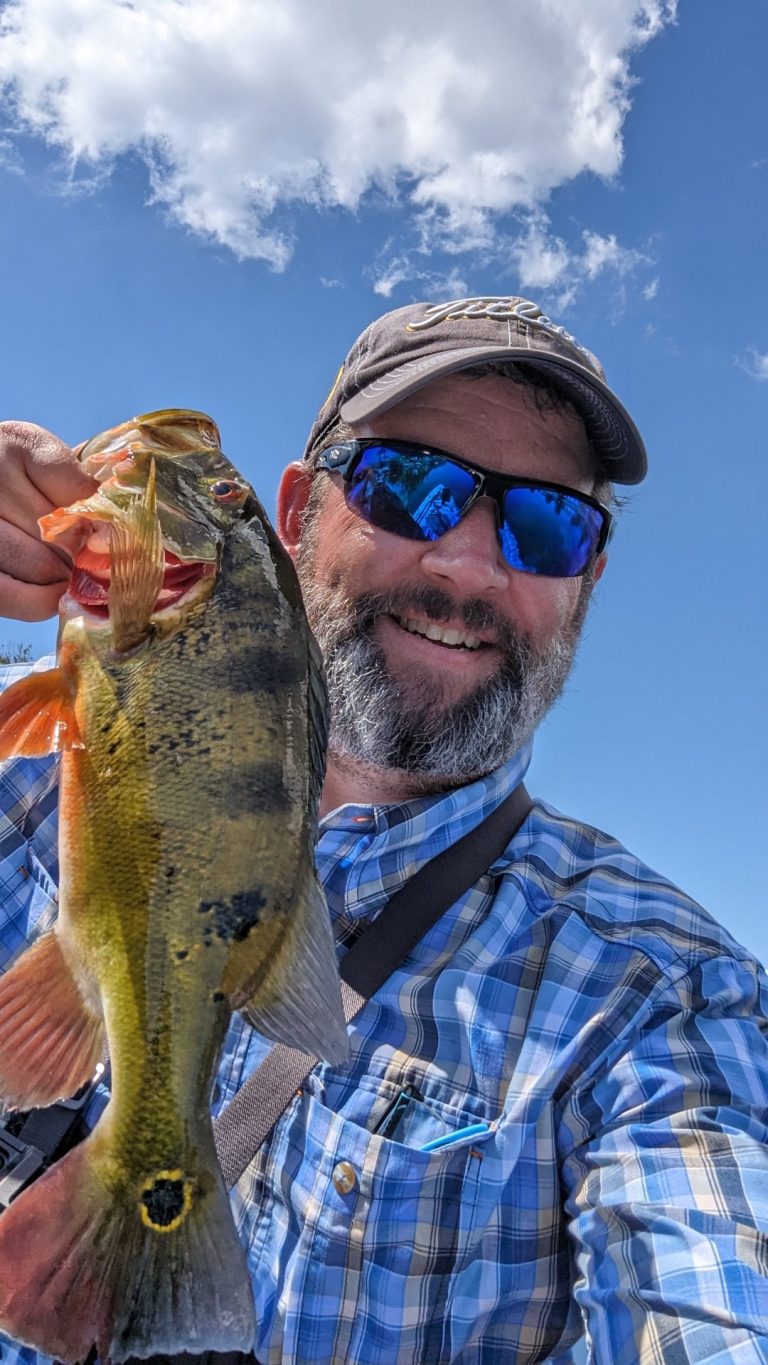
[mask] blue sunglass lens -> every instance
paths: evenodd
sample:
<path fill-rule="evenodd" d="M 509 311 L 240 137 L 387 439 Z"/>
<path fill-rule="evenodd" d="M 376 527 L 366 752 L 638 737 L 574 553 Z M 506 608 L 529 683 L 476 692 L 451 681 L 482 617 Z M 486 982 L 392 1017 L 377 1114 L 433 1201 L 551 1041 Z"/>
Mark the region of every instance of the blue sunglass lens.
<path fill-rule="evenodd" d="M 346 487 L 347 504 L 373 525 L 408 539 L 435 541 L 457 525 L 479 483 L 479 476 L 448 459 L 425 452 L 398 450 L 385 444 L 366 445 Z M 555 577 L 577 576 L 584 572 L 597 548 L 604 523 L 600 511 L 576 496 L 541 487 L 521 487 L 509 488 L 502 496 L 503 513 L 499 535 L 503 553 L 509 565 L 524 572 Z"/>
<path fill-rule="evenodd" d="M 510 565 L 528 572 L 546 576 L 569 577 L 583 573 L 595 552 L 602 529 L 602 517 L 599 511 L 579 498 L 544 488 L 522 487 L 508 490 L 503 497 L 504 512 L 500 534 L 503 553 Z"/>
<path fill-rule="evenodd" d="M 476 478 L 458 465 L 429 454 L 405 454 L 383 445 L 366 446 L 347 487 L 346 498 L 349 506 L 377 527 L 409 539 L 436 540 L 457 524 L 470 497 L 477 485 Z"/>

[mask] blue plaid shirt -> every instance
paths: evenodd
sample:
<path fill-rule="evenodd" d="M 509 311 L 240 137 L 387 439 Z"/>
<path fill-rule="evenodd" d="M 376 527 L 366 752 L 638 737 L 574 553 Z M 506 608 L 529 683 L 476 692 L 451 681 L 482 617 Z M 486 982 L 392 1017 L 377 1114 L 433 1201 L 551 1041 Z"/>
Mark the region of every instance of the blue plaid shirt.
<path fill-rule="evenodd" d="M 264 1365 L 356 1362 L 360 1365 L 494 1365 L 570 1358 L 570 1347 L 584 1331 L 592 1359 L 611 1365 L 651 1362 L 768 1362 L 768 985 L 759 966 L 702 909 L 605 835 L 537 802 L 511 847 L 433 928 L 352 1025 L 352 1059 L 342 1070 L 319 1066 L 233 1190 L 234 1213 L 250 1258 L 259 1326 L 255 1352 Z M 478 823 L 518 783 L 528 763 L 527 751 L 492 775 L 445 796 L 388 807 L 344 806 L 324 819 L 316 857 L 342 946 L 423 863 Z M 10 760 L 0 776 L 0 951 L 7 962 L 56 914 L 56 761 Z M 217 1108 L 232 1096 L 264 1055 L 267 1045 L 237 1015 L 232 1021 L 218 1078 Z M 372 1131 L 406 1084 L 418 1091 L 391 1137 Z M 426 1152 L 425 1144 L 478 1122 L 488 1129 Z M 38 1362 L 35 1352 L 5 1344 L 3 1362 Z M 353 1167 L 354 1187 L 347 1191 L 336 1170 L 341 1160 Z M 29 669 L 5 669 L 8 681 Z"/>

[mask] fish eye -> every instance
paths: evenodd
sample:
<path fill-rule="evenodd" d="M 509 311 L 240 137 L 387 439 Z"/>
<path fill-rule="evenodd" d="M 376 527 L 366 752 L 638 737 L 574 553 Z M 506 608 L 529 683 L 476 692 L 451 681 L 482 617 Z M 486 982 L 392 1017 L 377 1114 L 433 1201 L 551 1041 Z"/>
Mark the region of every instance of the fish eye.
<path fill-rule="evenodd" d="M 247 490 L 237 483 L 231 480 L 221 479 L 214 482 L 210 485 L 210 490 L 215 499 L 221 503 L 233 503 L 241 500 L 245 497 Z"/>

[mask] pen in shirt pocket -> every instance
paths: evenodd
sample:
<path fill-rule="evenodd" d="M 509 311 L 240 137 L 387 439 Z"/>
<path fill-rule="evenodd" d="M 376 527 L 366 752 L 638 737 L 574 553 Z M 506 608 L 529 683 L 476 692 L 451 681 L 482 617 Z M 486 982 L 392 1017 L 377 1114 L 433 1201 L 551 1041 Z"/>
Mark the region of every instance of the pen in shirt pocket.
<path fill-rule="evenodd" d="M 481 1137 L 491 1132 L 490 1124 L 478 1122 L 442 1135 L 422 1145 L 419 1150 L 423 1152 L 431 1152 L 468 1138 Z"/>
<path fill-rule="evenodd" d="M 414 1084 L 408 1084 L 401 1089 L 393 1101 L 389 1104 L 372 1130 L 374 1134 L 386 1138 L 392 1138 L 404 1115 L 412 1101 L 421 1101 L 424 1097 Z"/>

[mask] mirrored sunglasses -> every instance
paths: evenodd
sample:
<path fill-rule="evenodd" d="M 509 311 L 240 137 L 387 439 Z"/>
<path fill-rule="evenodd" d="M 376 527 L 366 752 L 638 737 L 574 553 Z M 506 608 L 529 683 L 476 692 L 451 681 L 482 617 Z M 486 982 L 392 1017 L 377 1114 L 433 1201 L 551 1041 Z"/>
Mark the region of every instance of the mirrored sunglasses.
<path fill-rule="evenodd" d="M 495 502 L 498 540 L 505 559 L 514 570 L 551 577 L 574 577 L 583 575 L 607 544 L 612 530 L 612 514 L 596 499 L 559 484 L 503 476 L 431 447 L 405 442 L 372 438 L 339 442 L 320 453 L 316 467 L 343 475 L 346 504 L 372 525 L 408 539 L 434 542 L 458 524 L 481 496 L 488 496 Z"/>

